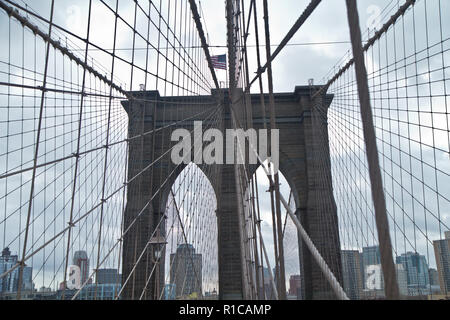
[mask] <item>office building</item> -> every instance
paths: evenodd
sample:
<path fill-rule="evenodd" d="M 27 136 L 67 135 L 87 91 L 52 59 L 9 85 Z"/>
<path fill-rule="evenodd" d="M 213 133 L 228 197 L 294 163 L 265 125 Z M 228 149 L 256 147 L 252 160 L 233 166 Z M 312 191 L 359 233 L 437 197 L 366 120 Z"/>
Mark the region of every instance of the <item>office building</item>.
<path fill-rule="evenodd" d="M 445 239 L 433 241 L 435 255 L 438 275 L 440 287 L 442 294 L 446 295 L 450 295 L 450 230 L 445 233 Z"/>
<path fill-rule="evenodd" d="M 412 252 L 408 252 L 396 257 L 396 263 L 403 265 L 404 270 L 406 270 L 409 295 L 421 295 L 428 294 L 430 282 L 429 277 L 429 268 L 425 256 Z"/>
<path fill-rule="evenodd" d="M 433 268 L 430 268 L 429 271 L 430 284 L 431 294 L 434 295 L 440 295 L 441 293 L 441 289 L 439 279 L 439 275 L 437 270 Z"/>
<path fill-rule="evenodd" d="M 89 277 L 89 260 L 86 252 L 84 251 L 77 251 L 74 253 L 73 260 L 73 265 L 77 265 L 80 269 L 81 277 L 81 284 L 85 283 Z"/>
<path fill-rule="evenodd" d="M 364 266 L 373 265 L 377 265 L 381 264 L 379 246 L 371 246 L 369 247 L 364 247 L 362 251 L 362 262 Z"/>
<path fill-rule="evenodd" d="M 379 246 L 371 246 L 369 247 L 364 247 L 360 256 L 361 258 L 361 266 L 363 283 L 361 297 L 363 299 L 384 299 L 385 297 L 384 291 L 385 287 L 381 263 L 381 259 Z M 399 289 L 400 296 L 408 296 L 409 292 L 407 267 L 401 263 L 396 262 L 395 266 L 397 282 Z"/>
<path fill-rule="evenodd" d="M 170 255 L 170 283 L 175 285 L 176 289 L 176 297 L 188 296 L 194 293 L 201 297 L 202 293 L 202 254 L 195 254 L 195 248 L 190 244 L 182 244 L 178 246 L 176 253 Z"/>
<path fill-rule="evenodd" d="M 20 268 L 17 268 L 4 277 L 0 279 L 0 293 L 3 294 L 14 293 L 18 291 L 19 283 L 19 276 Z M 16 265 L 18 261 L 18 255 L 11 255 L 9 248 L 5 248 L 2 252 L 0 259 L 0 274 L 5 273 Z M 22 288 L 22 292 L 30 292 L 34 290 L 34 285 L 32 281 L 32 268 L 27 266 L 23 267 Z"/>
<path fill-rule="evenodd" d="M 341 253 L 342 266 L 343 280 L 344 289 L 350 299 L 357 300 L 361 298 L 361 291 L 363 288 L 363 278 L 360 257 L 360 252 L 356 250 L 342 250 Z"/>
<path fill-rule="evenodd" d="M 363 247 L 360 260 L 361 264 L 361 270 L 363 277 L 362 276 L 363 284 L 363 289 L 369 289 L 367 286 L 367 282 L 368 278 L 367 269 L 370 266 L 377 266 L 381 264 L 379 246 L 371 246 L 367 247 Z M 375 267 L 370 267 L 373 268 Z"/>
<path fill-rule="evenodd" d="M 407 272 L 402 264 L 397 264 L 395 265 L 396 271 L 397 281 L 400 295 L 403 296 L 408 296 L 408 283 Z"/>
<path fill-rule="evenodd" d="M 76 299 L 79 300 L 114 300 L 116 296 L 120 291 L 120 284 L 110 283 L 105 284 L 89 284 L 82 288 L 79 294 Z"/>
<path fill-rule="evenodd" d="M 264 292 L 266 300 L 275 300 L 275 297 L 273 291 L 273 285 L 271 280 L 270 273 L 268 268 L 263 268 L 264 284 Z M 274 273 L 271 274 L 274 275 Z"/>
<path fill-rule="evenodd" d="M 289 281 L 289 296 L 295 297 L 297 300 L 301 299 L 301 276 L 299 275 L 291 275 Z"/>

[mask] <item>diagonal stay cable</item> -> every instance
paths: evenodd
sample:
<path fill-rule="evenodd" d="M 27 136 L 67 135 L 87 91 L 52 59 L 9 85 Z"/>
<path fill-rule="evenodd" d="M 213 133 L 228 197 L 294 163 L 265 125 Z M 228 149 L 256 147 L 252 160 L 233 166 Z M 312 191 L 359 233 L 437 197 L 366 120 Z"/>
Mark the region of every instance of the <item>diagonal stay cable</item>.
<path fill-rule="evenodd" d="M 257 72 L 257 74 L 253 80 L 247 85 L 247 91 L 252 85 L 267 69 L 270 63 L 272 63 L 281 51 L 285 47 L 295 34 L 307 20 L 311 15 L 317 7 L 320 4 L 321 0 L 312 0 L 307 7 L 295 23 L 288 32 L 284 38 L 280 43 L 276 49 L 270 56 L 270 57 L 264 66 L 260 68 Z"/>

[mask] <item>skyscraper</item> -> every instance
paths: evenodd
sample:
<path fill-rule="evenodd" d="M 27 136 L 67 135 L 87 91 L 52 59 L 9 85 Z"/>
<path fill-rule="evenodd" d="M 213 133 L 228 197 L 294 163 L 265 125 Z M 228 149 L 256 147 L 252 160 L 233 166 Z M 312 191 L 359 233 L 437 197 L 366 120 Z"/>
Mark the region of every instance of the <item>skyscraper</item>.
<path fill-rule="evenodd" d="M 73 260 L 73 265 L 77 265 L 80 269 L 81 275 L 81 284 L 85 283 L 89 277 L 89 260 L 86 252 L 84 251 L 77 251 L 74 253 Z"/>
<path fill-rule="evenodd" d="M 450 294 L 450 230 L 445 233 L 445 240 L 439 240 L 433 241 L 434 248 L 437 267 L 439 278 L 440 287 L 443 294 Z"/>
<path fill-rule="evenodd" d="M 369 247 L 364 247 L 361 256 L 361 268 L 363 275 L 363 293 L 360 295 L 365 298 L 384 298 L 384 279 L 382 270 L 379 246 L 373 246 Z M 407 271 L 402 264 L 397 263 L 395 266 L 397 282 L 400 294 L 404 296 L 408 296 L 408 282 Z M 372 289 L 368 288 L 369 276 Z"/>
<path fill-rule="evenodd" d="M 0 293 L 13 293 L 18 291 L 19 283 L 19 268 L 17 268 L 4 277 L 0 279 Z M 0 274 L 1 274 L 9 270 L 17 264 L 18 260 L 18 255 L 11 255 L 9 248 L 5 248 L 2 252 L 0 259 Z M 32 280 L 32 268 L 25 266 L 23 269 L 22 290 L 29 291 L 33 291 L 34 287 Z"/>
<path fill-rule="evenodd" d="M 419 295 L 426 294 L 429 290 L 429 285 L 430 283 L 428 270 L 429 270 L 428 264 L 426 260 L 425 256 L 419 254 L 419 253 L 408 252 L 396 257 L 396 264 L 402 264 L 407 273 L 407 280 L 409 292 L 410 295 Z"/>
<path fill-rule="evenodd" d="M 16 264 L 18 259 L 16 255 L 11 255 L 9 248 L 5 248 L 2 252 L 2 256 L 0 258 L 0 274 L 4 273 L 10 269 Z M 14 271 L 4 277 L 0 279 L 0 293 L 13 292 L 13 285 L 16 272 Z"/>
<path fill-rule="evenodd" d="M 361 268 L 363 276 L 362 278 L 363 282 L 363 289 L 367 289 L 366 281 L 367 279 L 367 268 L 370 266 L 380 265 L 381 263 L 380 255 L 379 246 L 371 246 L 369 247 L 363 247 L 361 257 Z"/>
<path fill-rule="evenodd" d="M 269 268 L 265 268 L 263 269 L 264 281 L 264 293 L 267 301 L 268 300 L 274 300 L 275 298 L 273 291 L 273 287 L 270 275 Z M 274 278 L 274 282 L 275 284 L 275 280 Z M 274 273 L 271 274 L 274 275 Z"/>
<path fill-rule="evenodd" d="M 195 293 L 199 296 L 202 295 L 202 254 L 195 254 L 195 248 L 190 244 L 182 244 L 178 246 L 176 253 L 170 255 L 170 283 L 175 285 L 176 291 L 176 297 L 186 296 Z"/>
<path fill-rule="evenodd" d="M 299 275 L 291 275 L 289 281 L 289 295 L 297 297 L 297 299 L 300 299 L 301 297 L 301 276 Z"/>
<path fill-rule="evenodd" d="M 438 285 L 439 287 L 439 278 L 438 271 L 436 269 L 432 268 L 429 269 L 430 285 L 434 286 Z"/>
<path fill-rule="evenodd" d="M 362 261 L 365 266 L 372 265 L 377 265 L 381 263 L 380 255 L 379 246 L 372 246 L 368 247 L 364 247 L 362 251 L 362 257 L 363 261 Z"/>
<path fill-rule="evenodd" d="M 342 269 L 343 275 L 344 289 L 350 299 L 355 300 L 360 299 L 361 291 L 363 288 L 363 278 L 360 257 L 360 252 L 357 250 L 341 250 Z"/>
<path fill-rule="evenodd" d="M 404 268 L 402 264 L 397 264 L 395 265 L 396 271 L 397 281 L 400 295 L 404 296 L 408 296 L 408 281 L 407 272 Z"/>

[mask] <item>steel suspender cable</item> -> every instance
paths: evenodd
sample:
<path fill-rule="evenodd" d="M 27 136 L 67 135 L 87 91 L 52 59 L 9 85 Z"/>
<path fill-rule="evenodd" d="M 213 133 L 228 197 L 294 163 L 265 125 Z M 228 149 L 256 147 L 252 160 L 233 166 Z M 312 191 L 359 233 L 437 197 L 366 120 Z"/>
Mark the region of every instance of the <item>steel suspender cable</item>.
<path fill-rule="evenodd" d="M 387 299 L 399 299 L 399 292 L 392 254 L 392 248 L 389 230 L 389 224 L 386 212 L 386 207 L 380 169 L 379 162 L 375 131 L 373 125 L 373 117 L 371 109 L 369 90 L 367 82 L 367 74 L 364 60 L 361 36 L 356 1 L 352 0 L 347 0 L 348 17 L 353 48 L 353 53 L 355 61 L 355 66 L 358 83 L 358 88 L 364 132 L 371 184 L 372 188 L 372 195 L 374 203 L 377 228 L 380 245 L 381 261 L 386 286 L 385 289 Z"/>

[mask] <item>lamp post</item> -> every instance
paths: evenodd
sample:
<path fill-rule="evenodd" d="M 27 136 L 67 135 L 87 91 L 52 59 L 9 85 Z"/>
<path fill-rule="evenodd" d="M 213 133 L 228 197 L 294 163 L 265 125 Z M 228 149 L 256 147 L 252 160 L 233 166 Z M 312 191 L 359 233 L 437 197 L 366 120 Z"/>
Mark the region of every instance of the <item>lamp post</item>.
<path fill-rule="evenodd" d="M 151 238 L 150 243 L 152 250 L 152 263 L 154 264 L 158 264 L 155 268 L 156 268 L 155 281 L 155 287 L 154 298 L 156 301 L 159 297 L 159 268 L 160 268 L 159 264 L 163 253 L 164 247 L 167 243 L 165 237 L 159 236 L 153 236 L 155 237 Z"/>

